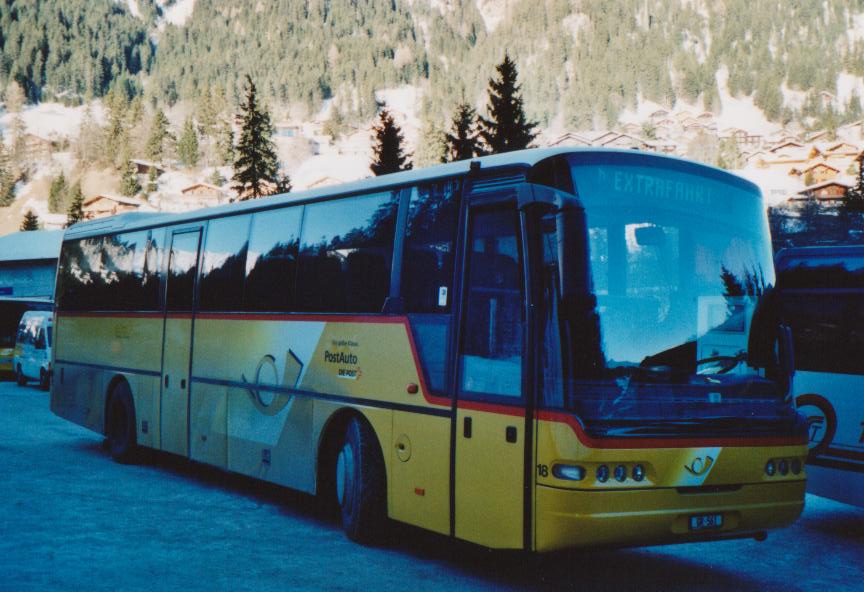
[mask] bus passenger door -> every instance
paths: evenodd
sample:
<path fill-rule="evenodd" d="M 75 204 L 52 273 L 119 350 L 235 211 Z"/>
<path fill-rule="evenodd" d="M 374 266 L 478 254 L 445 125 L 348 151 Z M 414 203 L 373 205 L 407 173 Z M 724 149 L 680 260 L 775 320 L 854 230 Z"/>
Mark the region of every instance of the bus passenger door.
<path fill-rule="evenodd" d="M 173 233 L 169 259 L 165 299 L 166 304 L 165 328 L 163 345 L 160 414 L 161 450 L 188 457 L 188 421 L 190 365 L 193 322 L 193 306 L 198 266 L 201 229 L 197 229 L 177 231 Z"/>
<path fill-rule="evenodd" d="M 525 410 L 527 397 L 523 390 L 524 298 L 519 216 L 514 202 L 473 208 L 469 213 L 469 233 L 465 248 L 465 269 L 458 373 L 455 445 L 455 536 L 493 548 L 522 548 L 524 544 L 526 424 Z"/>

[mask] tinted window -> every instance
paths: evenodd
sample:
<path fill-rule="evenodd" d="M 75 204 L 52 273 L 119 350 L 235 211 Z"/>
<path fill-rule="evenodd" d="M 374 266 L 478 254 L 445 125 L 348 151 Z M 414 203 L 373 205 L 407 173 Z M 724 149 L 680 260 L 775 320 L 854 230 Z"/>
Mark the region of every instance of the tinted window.
<path fill-rule="evenodd" d="M 476 211 L 472 223 L 466 289 L 465 335 L 461 360 L 461 392 L 520 397 L 521 393 L 522 309 L 520 261 L 518 245 L 518 217 L 515 209 Z"/>
<path fill-rule="evenodd" d="M 296 207 L 260 213 L 253 215 L 251 236 L 246 264 L 246 276 L 245 300 L 247 309 L 255 311 L 290 311 L 294 306 L 300 224 L 303 207 Z"/>
<path fill-rule="evenodd" d="M 795 366 L 800 370 L 850 374 L 864 374 L 864 292 L 857 290 L 841 293 L 787 292 L 783 294 L 783 312 L 787 323 L 791 326 L 794 344 Z"/>
<path fill-rule="evenodd" d="M 60 263 L 58 295 L 58 307 L 65 309 L 81 309 L 100 308 L 103 303 L 104 289 L 102 255 L 103 238 L 90 238 L 74 241 L 67 241 L 63 246 Z"/>
<path fill-rule="evenodd" d="M 207 234 L 206 245 L 203 256 L 199 303 L 202 310 L 241 310 L 243 299 L 243 291 L 249 230 L 250 216 L 215 219 L 210 221 Z"/>
<path fill-rule="evenodd" d="M 191 310 L 193 301 L 195 280 L 197 271 L 200 231 L 194 231 L 174 234 L 170 254 L 166 301 L 168 310 Z"/>
<path fill-rule="evenodd" d="M 453 273 L 454 243 L 458 218 L 458 208 L 455 198 L 455 183 L 441 183 L 412 189 L 404 254 L 401 291 L 406 309 L 411 312 L 442 312 L 450 309 Z"/>
<path fill-rule="evenodd" d="M 439 393 L 446 391 L 447 386 L 449 350 L 452 321 L 450 313 L 453 294 L 452 286 L 453 278 L 454 244 L 458 224 L 457 183 L 449 182 L 412 188 L 402 268 L 401 293 L 427 381 L 432 390 Z"/>
<path fill-rule="evenodd" d="M 390 192 L 308 205 L 306 209 L 300 243 L 300 266 L 297 285 L 298 309 L 309 311 L 336 312 L 380 312 L 389 291 L 392 250 L 397 202 Z"/>

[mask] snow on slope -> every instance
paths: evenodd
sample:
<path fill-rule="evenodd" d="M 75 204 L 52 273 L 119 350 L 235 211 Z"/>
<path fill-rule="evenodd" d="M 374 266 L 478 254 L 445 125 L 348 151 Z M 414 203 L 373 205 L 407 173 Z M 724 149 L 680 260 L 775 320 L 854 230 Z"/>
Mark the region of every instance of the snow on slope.
<path fill-rule="evenodd" d="M 76 138 L 86 109 L 86 106 L 68 107 L 58 103 L 42 103 L 37 105 L 26 107 L 21 114 L 27 132 L 48 139 L 52 139 L 65 137 Z M 91 111 L 96 121 L 101 121 L 103 112 L 100 102 L 96 102 L 91 105 Z M 10 112 L 0 117 L 0 122 L 8 130 L 14 117 Z"/>
<path fill-rule="evenodd" d="M 164 22 L 160 22 L 160 28 L 164 26 L 165 21 L 181 28 L 191 16 L 194 8 L 195 0 L 178 0 L 174 4 L 166 8 L 163 2 L 163 18 Z"/>

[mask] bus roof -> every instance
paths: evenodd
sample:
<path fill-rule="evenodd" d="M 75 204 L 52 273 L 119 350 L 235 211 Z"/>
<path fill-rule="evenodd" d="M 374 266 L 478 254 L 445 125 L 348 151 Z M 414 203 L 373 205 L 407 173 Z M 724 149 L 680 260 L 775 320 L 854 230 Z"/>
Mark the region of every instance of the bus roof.
<path fill-rule="evenodd" d="M 749 181 L 721 169 L 672 156 L 626 149 L 617 149 L 590 147 L 556 147 L 523 150 L 465 160 L 365 179 L 342 184 L 289 193 L 175 214 L 132 212 L 79 223 L 66 230 L 64 239 L 97 236 L 158 226 L 165 226 L 203 220 L 228 214 L 250 213 L 259 210 L 269 209 L 283 205 L 409 185 L 422 181 L 447 178 L 468 174 L 473 163 L 479 163 L 481 171 L 528 168 L 549 157 L 565 154 L 593 154 L 638 156 L 647 160 L 661 159 L 668 163 L 676 162 L 689 167 L 697 167 L 712 175 L 720 174 L 738 182 L 744 182 L 758 192 L 758 188 Z"/>

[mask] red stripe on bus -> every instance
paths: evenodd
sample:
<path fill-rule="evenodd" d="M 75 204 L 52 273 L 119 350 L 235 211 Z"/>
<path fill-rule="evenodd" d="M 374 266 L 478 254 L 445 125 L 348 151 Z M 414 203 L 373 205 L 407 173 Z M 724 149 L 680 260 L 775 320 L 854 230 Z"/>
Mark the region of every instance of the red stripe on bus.
<path fill-rule="evenodd" d="M 103 312 L 81 311 L 56 311 L 56 317 L 68 317 L 115 318 L 157 318 L 162 319 L 165 315 L 161 312 Z M 179 313 L 189 316 L 191 316 L 191 313 Z"/>
<path fill-rule="evenodd" d="M 473 401 L 460 400 L 457 405 L 459 409 L 463 409 L 511 416 L 522 417 L 526 416 L 524 408 Z"/>
<path fill-rule="evenodd" d="M 855 460 L 864 460 L 864 452 L 860 451 L 848 450 L 832 447 L 828 447 L 822 454 L 818 455 L 819 457 L 830 456 L 846 459 Z"/>
<path fill-rule="evenodd" d="M 565 413 L 550 411 L 539 411 L 537 415 L 540 420 L 567 424 L 575 433 L 581 443 L 592 448 L 622 449 L 639 448 L 680 448 L 718 446 L 737 447 L 806 445 L 806 438 L 780 437 L 686 438 L 682 439 L 674 438 L 593 438 L 588 435 L 575 416 Z"/>

